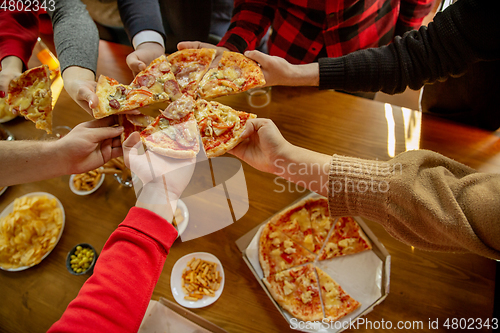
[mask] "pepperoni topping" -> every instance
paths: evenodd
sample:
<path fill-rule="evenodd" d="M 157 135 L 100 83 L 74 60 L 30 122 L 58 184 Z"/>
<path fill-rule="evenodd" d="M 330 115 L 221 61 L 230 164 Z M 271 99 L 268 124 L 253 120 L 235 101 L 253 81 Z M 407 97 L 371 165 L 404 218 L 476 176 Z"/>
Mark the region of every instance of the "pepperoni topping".
<path fill-rule="evenodd" d="M 160 64 L 158 68 L 162 73 L 166 73 L 170 71 L 171 69 L 168 63 L 163 62 L 161 63 Z"/>
<path fill-rule="evenodd" d="M 117 88 L 117 92 L 118 91 L 122 94 L 120 95 L 125 95 L 126 93 L 126 88 L 122 86 L 118 86 Z"/>
<path fill-rule="evenodd" d="M 164 90 L 169 96 L 170 97 L 176 97 L 176 96 L 180 97 L 181 93 L 178 84 L 174 81 L 169 80 L 171 81 L 166 81 L 164 84 Z"/>
<path fill-rule="evenodd" d="M 141 87 L 144 86 L 148 88 L 150 88 L 156 81 L 155 77 L 152 75 L 144 75 L 137 77 L 137 82 Z"/>
<path fill-rule="evenodd" d="M 111 107 L 115 109 L 119 109 L 120 107 L 120 103 L 115 99 L 111 99 L 109 102 L 110 107 Z"/>

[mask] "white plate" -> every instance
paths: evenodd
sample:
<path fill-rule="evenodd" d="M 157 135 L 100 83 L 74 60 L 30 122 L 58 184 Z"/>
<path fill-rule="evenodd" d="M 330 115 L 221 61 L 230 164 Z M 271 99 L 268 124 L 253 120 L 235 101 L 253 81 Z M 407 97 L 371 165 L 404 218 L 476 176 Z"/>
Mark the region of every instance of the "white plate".
<path fill-rule="evenodd" d="M 205 307 L 215 302 L 220 296 L 223 290 L 225 280 L 224 271 L 221 262 L 212 254 L 204 252 L 196 252 L 187 255 L 179 259 L 175 264 L 172 270 L 171 277 L 171 289 L 175 300 L 181 305 L 188 308 L 200 308 Z M 195 302 L 183 299 L 185 295 L 182 289 L 181 280 L 183 271 L 187 266 L 188 263 L 193 257 L 204 260 L 213 262 L 217 264 L 217 269 L 222 277 L 219 289 L 215 293 L 215 297 L 204 296 L 203 298 Z"/>
<path fill-rule="evenodd" d="M 47 257 L 56 246 L 60 239 L 64 229 L 65 223 L 65 212 L 61 202 L 53 195 L 49 193 L 43 192 L 33 192 L 20 197 L 18 198 L 37 196 L 41 196 L 46 195 L 50 199 L 55 199 L 57 202 L 57 206 L 61 209 L 62 213 L 62 224 L 60 232 L 55 244 L 54 243 L 54 247 L 43 256 L 40 262 Z M 5 217 L 13 211 L 14 201 L 13 201 L 4 209 L 0 215 L 0 219 Z M 34 265 L 30 266 L 24 266 L 16 268 L 6 269 L 0 267 L 0 269 L 7 271 L 22 271 L 34 266 Z"/>
<path fill-rule="evenodd" d="M 78 190 L 75 188 L 73 178 L 74 180 L 75 175 L 72 175 L 70 176 L 69 185 L 72 192 L 78 195 L 85 196 L 83 195 L 88 195 L 94 192 L 103 184 L 105 176 L 105 174 L 101 174 L 101 177 L 99 181 L 95 187 L 92 190 L 88 191 L 82 191 Z"/>
<path fill-rule="evenodd" d="M 1 187 L 0 190 L 0 195 L 1 195 L 7 190 L 8 186 L 4 186 L 6 187 Z"/>
<path fill-rule="evenodd" d="M 187 207 L 183 201 L 179 199 L 177 203 L 177 208 L 179 208 L 181 210 L 183 218 L 183 221 L 177 225 L 176 230 L 177 228 L 179 238 L 186 229 L 189 221 L 189 212 L 187 208 Z"/>

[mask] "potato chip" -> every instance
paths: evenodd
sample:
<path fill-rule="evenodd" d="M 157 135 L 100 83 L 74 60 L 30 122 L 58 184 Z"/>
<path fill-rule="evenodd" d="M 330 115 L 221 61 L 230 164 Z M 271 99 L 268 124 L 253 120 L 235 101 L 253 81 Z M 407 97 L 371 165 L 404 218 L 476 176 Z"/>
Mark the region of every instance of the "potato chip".
<path fill-rule="evenodd" d="M 27 266 L 29 267 L 37 264 L 42 260 L 43 256 L 54 248 L 61 230 L 63 223 L 63 215 L 56 199 L 50 199 L 44 195 L 38 195 L 36 196 L 26 196 L 15 200 L 14 203 L 13 211 L 0 220 L 0 266 L 4 269 L 12 269 Z"/>

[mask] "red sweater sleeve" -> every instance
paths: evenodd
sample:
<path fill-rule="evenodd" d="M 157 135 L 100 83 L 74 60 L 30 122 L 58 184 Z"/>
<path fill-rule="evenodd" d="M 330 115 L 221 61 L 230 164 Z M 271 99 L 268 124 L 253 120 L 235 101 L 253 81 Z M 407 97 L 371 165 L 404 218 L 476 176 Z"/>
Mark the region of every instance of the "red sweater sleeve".
<path fill-rule="evenodd" d="M 39 26 L 38 15 L 36 12 L 24 11 L 8 11 L 0 10 L 0 60 L 8 56 L 16 56 L 23 61 L 25 68 L 27 68 L 27 63 L 30 58 L 39 33 Z"/>
<path fill-rule="evenodd" d="M 164 264 L 167 254 L 177 235 L 176 229 L 164 219 L 148 210 L 134 207 L 130 211 L 125 219 L 111 235 L 104 247 L 96 263 L 93 275 L 85 282 L 76 298 L 70 303 L 60 319 L 50 328 L 48 332 L 103 332 L 107 333 L 120 332 L 137 332 Z"/>

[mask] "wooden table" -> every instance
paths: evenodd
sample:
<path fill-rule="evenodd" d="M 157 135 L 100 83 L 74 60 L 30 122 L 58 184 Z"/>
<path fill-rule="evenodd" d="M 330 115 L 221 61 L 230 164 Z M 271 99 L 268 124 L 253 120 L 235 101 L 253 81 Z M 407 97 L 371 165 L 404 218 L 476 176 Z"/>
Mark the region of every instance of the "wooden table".
<path fill-rule="evenodd" d="M 365 158 L 384 160 L 407 149 L 423 148 L 436 151 L 483 171 L 498 172 L 500 168 L 500 139 L 498 134 L 445 121 L 417 112 L 331 91 L 320 91 L 315 88 L 296 88 L 272 87 L 272 103 L 263 109 L 250 109 L 243 94 L 222 98 L 221 101 L 239 110 L 256 112 L 259 116 L 271 118 L 281 130 L 285 138 L 294 144 L 326 154 L 342 154 Z M 37 266 L 21 272 L 0 271 L 0 332 L 44 332 L 61 316 L 69 302 L 74 299 L 88 276 L 72 276 L 65 268 L 66 253 L 77 243 L 88 242 L 100 252 L 106 240 L 136 201 L 133 189 L 122 187 L 111 176 L 107 176 L 104 185 L 94 194 L 84 197 L 73 194 L 68 187 L 69 175 L 53 179 L 10 187 L 0 198 L 1 210 L 17 197 L 33 191 L 44 191 L 52 193 L 61 200 L 66 212 L 66 225 L 62 238 L 52 253 Z M 392 256 L 389 297 L 365 317 L 371 322 L 390 321 L 395 328 L 399 321 L 411 323 L 422 322 L 427 331 L 429 321 L 439 320 L 440 326 L 437 332 L 446 330 L 441 326 L 447 318 L 490 318 L 493 312 L 495 280 L 495 262 L 472 254 L 449 254 L 424 252 L 412 249 L 389 236 L 378 224 L 366 221 Z M 244 262 L 234 241 L 293 201 L 304 195 L 303 189 L 293 186 L 282 193 L 275 193 L 283 188 L 274 183 L 275 176 L 260 172 L 244 164 L 250 207 L 246 215 L 237 222 L 222 230 L 192 241 L 174 243 L 152 298 L 164 297 L 173 301 L 169 279 L 172 268 L 177 259 L 189 253 L 200 251 L 214 253 L 225 267 L 226 283 L 221 298 L 211 306 L 193 311 L 230 332 L 285 332 L 292 331 L 260 286 Z M 124 62 L 131 48 L 101 41 L 98 72 L 128 83 L 133 77 Z M 63 91 L 54 109 L 54 125 L 74 126 L 91 118 Z M 37 138 L 41 133 L 31 123 L 21 119 L 16 119 L 3 125 L 19 139 Z M 365 329 L 370 333 L 376 329 Z"/>

